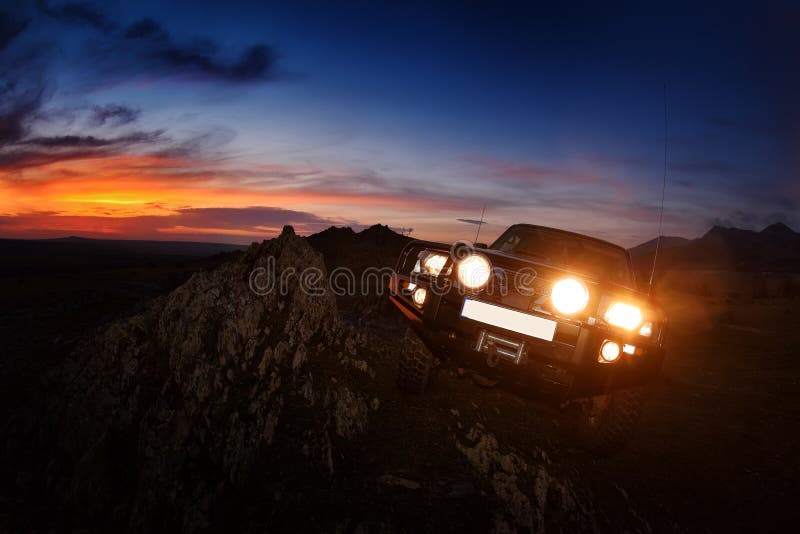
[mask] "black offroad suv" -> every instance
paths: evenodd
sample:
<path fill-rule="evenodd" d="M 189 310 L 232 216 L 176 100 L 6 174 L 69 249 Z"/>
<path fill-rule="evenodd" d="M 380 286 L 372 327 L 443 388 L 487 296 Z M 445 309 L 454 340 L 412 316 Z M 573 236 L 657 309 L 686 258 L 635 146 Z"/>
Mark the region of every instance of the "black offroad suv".
<path fill-rule="evenodd" d="M 422 241 L 410 242 L 402 251 L 390 283 L 390 299 L 411 321 L 417 333 L 436 354 L 454 357 L 472 372 L 478 384 L 491 386 L 501 382 L 516 390 L 556 401 L 567 413 L 578 414 L 574 420 L 585 445 L 596 452 L 613 453 L 626 443 L 636 426 L 647 386 L 659 373 L 664 356 L 663 343 L 666 317 L 647 295 L 636 290 L 635 278 L 628 252 L 617 245 L 575 233 L 535 225 L 519 224 L 510 227 L 489 247 L 461 242 L 453 245 Z M 426 388 L 433 363 L 431 352 L 409 350 L 401 354 L 397 385 L 408 391 L 420 393 Z"/>

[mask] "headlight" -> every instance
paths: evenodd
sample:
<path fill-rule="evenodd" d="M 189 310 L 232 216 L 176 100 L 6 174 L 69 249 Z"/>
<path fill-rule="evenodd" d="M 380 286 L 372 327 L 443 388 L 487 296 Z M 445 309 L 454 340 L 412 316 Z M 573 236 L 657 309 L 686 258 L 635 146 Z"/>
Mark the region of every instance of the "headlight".
<path fill-rule="evenodd" d="M 433 276 L 438 276 L 442 271 L 448 259 L 447 255 L 432 252 L 424 251 L 420 253 L 419 259 L 416 263 L 412 272 L 429 274 Z"/>
<path fill-rule="evenodd" d="M 653 323 L 651 322 L 647 322 L 643 324 L 639 330 L 639 335 L 647 337 L 651 336 L 653 332 Z"/>
<path fill-rule="evenodd" d="M 437 276 L 440 274 L 446 263 L 448 258 L 447 256 L 441 254 L 431 253 L 423 260 L 422 264 L 424 271 L 432 275 Z"/>
<path fill-rule="evenodd" d="M 600 357 L 599 361 L 602 363 L 610 363 L 615 361 L 619 358 L 620 354 L 620 346 L 616 343 L 611 341 L 605 340 L 602 345 L 600 352 Z"/>
<path fill-rule="evenodd" d="M 586 286 L 581 282 L 573 278 L 565 278 L 555 283 L 552 288 L 551 293 L 551 298 L 553 306 L 561 313 L 566 314 L 574 314 L 586 308 L 589 300 L 589 292 Z"/>
<path fill-rule="evenodd" d="M 615 302 L 609 307 L 605 313 L 605 319 L 609 324 L 623 328 L 631 331 L 637 328 L 641 323 L 643 318 L 641 310 L 636 306 L 620 302 Z"/>
<path fill-rule="evenodd" d="M 470 289 L 477 289 L 482 287 L 488 282 L 491 272 L 491 264 L 487 258 L 478 254 L 473 254 L 458 262 L 457 273 L 459 282 L 464 286 Z"/>
<path fill-rule="evenodd" d="M 414 290 L 412 294 L 412 300 L 417 306 L 422 307 L 427 297 L 427 292 L 425 288 L 419 287 Z"/>

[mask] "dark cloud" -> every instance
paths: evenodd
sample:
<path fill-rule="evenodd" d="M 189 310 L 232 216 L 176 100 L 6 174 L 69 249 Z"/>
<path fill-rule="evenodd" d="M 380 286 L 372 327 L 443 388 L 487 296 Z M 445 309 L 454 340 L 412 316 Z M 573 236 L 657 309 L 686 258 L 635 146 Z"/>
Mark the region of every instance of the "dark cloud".
<path fill-rule="evenodd" d="M 486 225 L 490 223 L 487 223 L 489 222 L 472 219 L 468 219 L 459 218 L 455 219 L 460 222 L 461 222 L 474 225 Z"/>
<path fill-rule="evenodd" d="M 167 37 L 166 33 L 154 19 L 147 17 L 131 24 L 124 30 L 124 36 L 129 39 L 150 38 L 165 38 Z"/>
<path fill-rule="evenodd" d="M 148 132 L 136 132 L 122 136 L 107 138 L 101 138 L 93 136 L 84 136 L 72 135 L 41 137 L 36 137 L 28 139 L 19 144 L 55 148 L 64 147 L 68 148 L 83 147 L 106 147 L 123 145 L 128 146 L 133 144 L 146 143 L 154 143 L 163 139 L 163 130 Z"/>
<path fill-rule="evenodd" d="M 29 91 L 15 92 L 16 86 L 15 82 L 7 82 L 4 86 L 0 86 L 0 147 L 6 144 L 19 141 L 27 134 L 30 121 L 41 106 L 44 92 L 43 88 L 36 89 L 32 87 Z"/>
<path fill-rule="evenodd" d="M 101 12 L 90 5 L 85 3 L 67 3 L 56 6 L 51 6 L 50 3 L 44 0 L 39 0 L 39 6 L 42 12 L 55 19 L 68 23 L 86 25 L 102 31 L 108 32 L 116 29 L 116 24 L 107 17 Z"/>
<path fill-rule="evenodd" d="M 165 28 L 154 19 L 147 17 L 125 26 L 112 21 L 101 12 L 85 4 L 71 3 L 55 7 L 42 3 L 42 10 L 50 16 L 65 23 L 89 26 L 104 32 L 105 36 L 101 42 L 94 41 L 87 48 L 86 58 L 91 60 L 106 84 L 114 78 L 124 79 L 141 75 L 176 78 L 187 80 L 216 80 L 237 83 L 264 80 L 272 76 L 276 60 L 274 50 L 265 44 L 255 44 L 245 49 L 235 58 L 220 57 L 218 44 L 208 38 L 197 38 L 189 42 L 177 42 Z"/>
<path fill-rule="evenodd" d="M 170 141 L 161 130 L 127 132 L 116 135 L 78 135 L 74 134 L 50 135 L 36 135 L 37 126 L 41 123 L 58 126 L 59 120 L 66 116 L 70 121 L 74 115 L 86 113 L 86 108 L 76 108 L 57 110 L 45 110 L 45 103 L 50 97 L 51 90 L 37 75 L 12 76 L 0 81 L 0 170 L 16 170 L 44 165 L 60 161 L 111 156 L 128 151 L 133 148 L 149 147 L 153 149 L 163 149 Z M 89 123 L 95 126 L 117 127 L 135 120 L 138 110 L 116 105 L 90 107 Z"/>
<path fill-rule="evenodd" d="M 148 146 L 162 143 L 168 140 L 163 136 L 163 131 L 153 131 L 151 132 L 136 132 L 115 137 L 104 138 L 91 136 L 65 135 L 61 136 L 31 137 L 0 150 L 0 169 L 9 170 L 17 170 L 51 164 L 56 162 L 90 158 L 109 157 L 122 153 L 127 153 L 133 148 L 143 145 Z"/>
<path fill-rule="evenodd" d="M 27 20 L 15 17 L 8 13 L 0 11 L 0 52 L 15 39 L 18 35 L 24 31 L 28 24 Z"/>
<path fill-rule="evenodd" d="M 254 206 L 241 208 L 190 208 L 179 210 L 178 215 L 169 218 L 172 223 L 176 225 L 202 228 L 209 227 L 231 229 L 247 229 L 254 230 L 260 227 L 279 227 L 285 224 L 313 225 L 322 225 L 326 227 L 332 224 L 330 219 L 322 218 L 312 213 L 285 209 L 275 207 Z"/>
<path fill-rule="evenodd" d="M 217 56 L 218 46 L 211 39 L 197 39 L 188 43 L 176 43 L 167 31 L 151 18 L 145 18 L 130 25 L 122 32 L 123 39 L 115 44 L 120 52 L 132 56 L 147 68 L 148 72 L 171 76 L 185 76 L 205 78 L 212 78 L 234 82 L 242 82 L 262 80 L 268 77 L 274 68 L 275 60 L 274 50 L 263 44 L 248 47 L 235 61 L 229 62 Z"/>
<path fill-rule="evenodd" d="M 48 83 L 43 62 L 44 50 L 37 46 L 29 46 L 17 51 L 0 50 L 0 151 L 7 145 L 19 142 L 29 135 L 32 124 L 40 114 L 44 104 L 52 95 L 52 83 Z M 6 23 L 1 24 L 5 27 Z"/>
<path fill-rule="evenodd" d="M 275 62 L 274 51 L 265 45 L 258 45 L 251 47 L 242 53 L 239 60 L 231 67 L 230 74 L 233 79 L 242 81 L 259 79 L 263 77 L 272 70 Z"/>
<path fill-rule="evenodd" d="M 4 151 L 0 152 L 0 169 L 5 170 L 19 170 L 27 168 L 37 167 L 61 161 L 67 161 L 95 157 L 99 153 L 95 150 L 89 149 L 83 149 L 55 152 L 55 151 L 23 149 L 18 150 Z"/>
<path fill-rule="evenodd" d="M 87 27 L 102 31 L 103 36 L 98 40 L 96 34 L 87 48 L 83 60 L 90 60 L 96 69 L 95 78 L 101 78 L 103 84 L 144 76 L 155 77 L 180 78 L 184 80 L 215 80 L 236 83 L 253 82 L 267 79 L 273 75 L 276 59 L 275 51 L 266 44 L 256 43 L 246 48 L 235 57 L 221 57 L 218 45 L 211 39 L 202 37 L 186 42 L 178 42 L 156 19 L 145 17 L 128 25 L 111 19 L 102 10 L 85 3 L 54 4 L 40 0 L 39 9 L 49 17 L 65 24 Z M 20 29 L 9 21 L 0 25 L 0 46 L 6 36 L 10 40 Z"/>
<path fill-rule="evenodd" d="M 42 21 L 21 3 L 10 13 L 0 10 L 0 148 L 0 169 L 13 170 L 84 158 L 109 157 L 131 150 L 172 157 L 213 156 L 215 149 L 230 141 L 236 134 L 230 130 L 218 128 L 191 138 L 175 141 L 165 136 L 163 131 L 109 132 L 137 122 L 140 110 L 117 103 L 69 108 L 49 108 L 47 104 L 57 84 L 47 76 L 52 65 L 49 60 L 52 50 L 41 45 L 31 45 L 9 52 L 8 45 L 31 24 Z M 102 10 L 91 4 L 73 2 L 61 3 L 41 1 L 29 7 L 51 20 L 77 27 L 92 38 L 78 62 L 89 62 L 90 71 L 84 72 L 85 83 L 107 85 L 140 77 L 242 83 L 266 79 L 271 75 L 275 60 L 273 50 L 261 43 L 247 48 L 236 58 L 221 58 L 218 45 L 209 39 L 200 38 L 187 42 L 177 42 L 155 19 L 145 18 L 127 26 L 109 18 Z M 73 133 L 76 123 L 90 130 Z"/>
<path fill-rule="evenodd" d="M 105 125 L 120 126 L 134 122 L 140 114 L 140 110 L 117 104 L 111 104 L 104 106 L 93 106 L 91 112 L 90 123 L 95 126 L 101 126 Z"/>

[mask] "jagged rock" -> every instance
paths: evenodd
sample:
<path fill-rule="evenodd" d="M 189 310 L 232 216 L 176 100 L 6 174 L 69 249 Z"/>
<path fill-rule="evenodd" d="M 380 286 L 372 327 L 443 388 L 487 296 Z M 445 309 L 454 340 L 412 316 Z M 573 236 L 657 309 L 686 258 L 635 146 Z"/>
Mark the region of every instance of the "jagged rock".
<path fill-rule="evenodd" d="M 495 532 L 515 532 L 521 530 L 529 532 L 543 532 L 554 528 L 563 531 L 598 531 L 594 520 L 592 502 L 584 495 L 580 495 L 568 480 L 560 480 L 549 474 L 545 466 L 528 461 L 513 451 L 503 452 L 495 436 L 486 432 L 481 425 L 475 425 L 466 436 L 466 443 L 457 442 L 456 447 L 466 458 L 482 479 L 487 480 L 497 499 L 505 505 L 496 511 L 494 526 Z"/>
<path fill-rule="evenodd" d="M 217 495 L 251 483 L 254 470 L 270 463 L 262 458 L 278 454 L 284 463 L 305 450 L 310 456 L 299 461 L 316 463 L 319 474 L 335 472 L 339 442 L 356 438 L 365 431 L 377 397 L 356 392 L 352 387 L 353 367 L 369 378 L 365 362 L 340 363 L 336 355 L 344 346 L 354 353 L 352 333 L 338 323 L 336 303 L 332 294 L 308 295 L 294 278 L 285 290 L 258 296 L 249 286 L 251 273 L 274 259 L 276 273 L 309 267 L 325 270 L 321 257 L 287 226 L 278 239 L 252 246 L 241 260 L 198 274 L 165 298 L 155 301 L 144 313 L 115 324 L 78 347 L 61 375 L 65 390 L 54 397 L 50 411 L 61 438 L 62 451 L 77 468 L 54 478 L 66 508 L 83 510 L 91 518 L 106 518 L 142 531 L 167 526 L 191 530 L 210 526 L 209 508 Z M 312 379 L 322 367 L 339 381 Z M 303 434 L 305 442 L 292 449 L 296 433 Z M 300 424 L 294 418 L 301 414 L 307 417 Z"/>

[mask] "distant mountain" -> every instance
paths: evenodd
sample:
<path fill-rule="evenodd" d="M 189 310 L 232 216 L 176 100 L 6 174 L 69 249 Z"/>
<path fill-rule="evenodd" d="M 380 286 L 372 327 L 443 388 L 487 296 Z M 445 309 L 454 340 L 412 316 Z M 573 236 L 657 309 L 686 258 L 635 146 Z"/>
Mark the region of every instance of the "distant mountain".
<path fill-rule="evenodd" d="M 715 270 L 757 272 L 761 271 L 788 272 L 800 272 L 800 235 L 783 223 L 775 223 L 760 231 L 756 231 L 718 226 L 711 227 L 701 238 L 689 240 L 681 238 L 663 237 L 658 259 L 658 273 L 673 269 L 694 270 Z M 649 272 L 652 264 L 656 241 L 655 239 L 629 249 L 637 272 L 640 276 Z"/>
<path fill-rule="evenodd" d="M 177 262 L 225 254 L 246 249 L 244 245 L 192 242 L 129 240 L 109 240 L 85 238 L 72 236 L 63 238 L 34 240 L 0 239 L 0 257 L 4 259 L 0 265 L 0 275 L 12 275 L 58 272 L 94 271 L 110 268 L 145 266 Z"/>
<path fill-rule="evenodd" d="M 796 239 L 800 233 L 795 232 L 788 226 L 782 222 L 778 222 L 770 225 L 763 229 L 760 233 L 763 236 L 776 239 Z"/>

